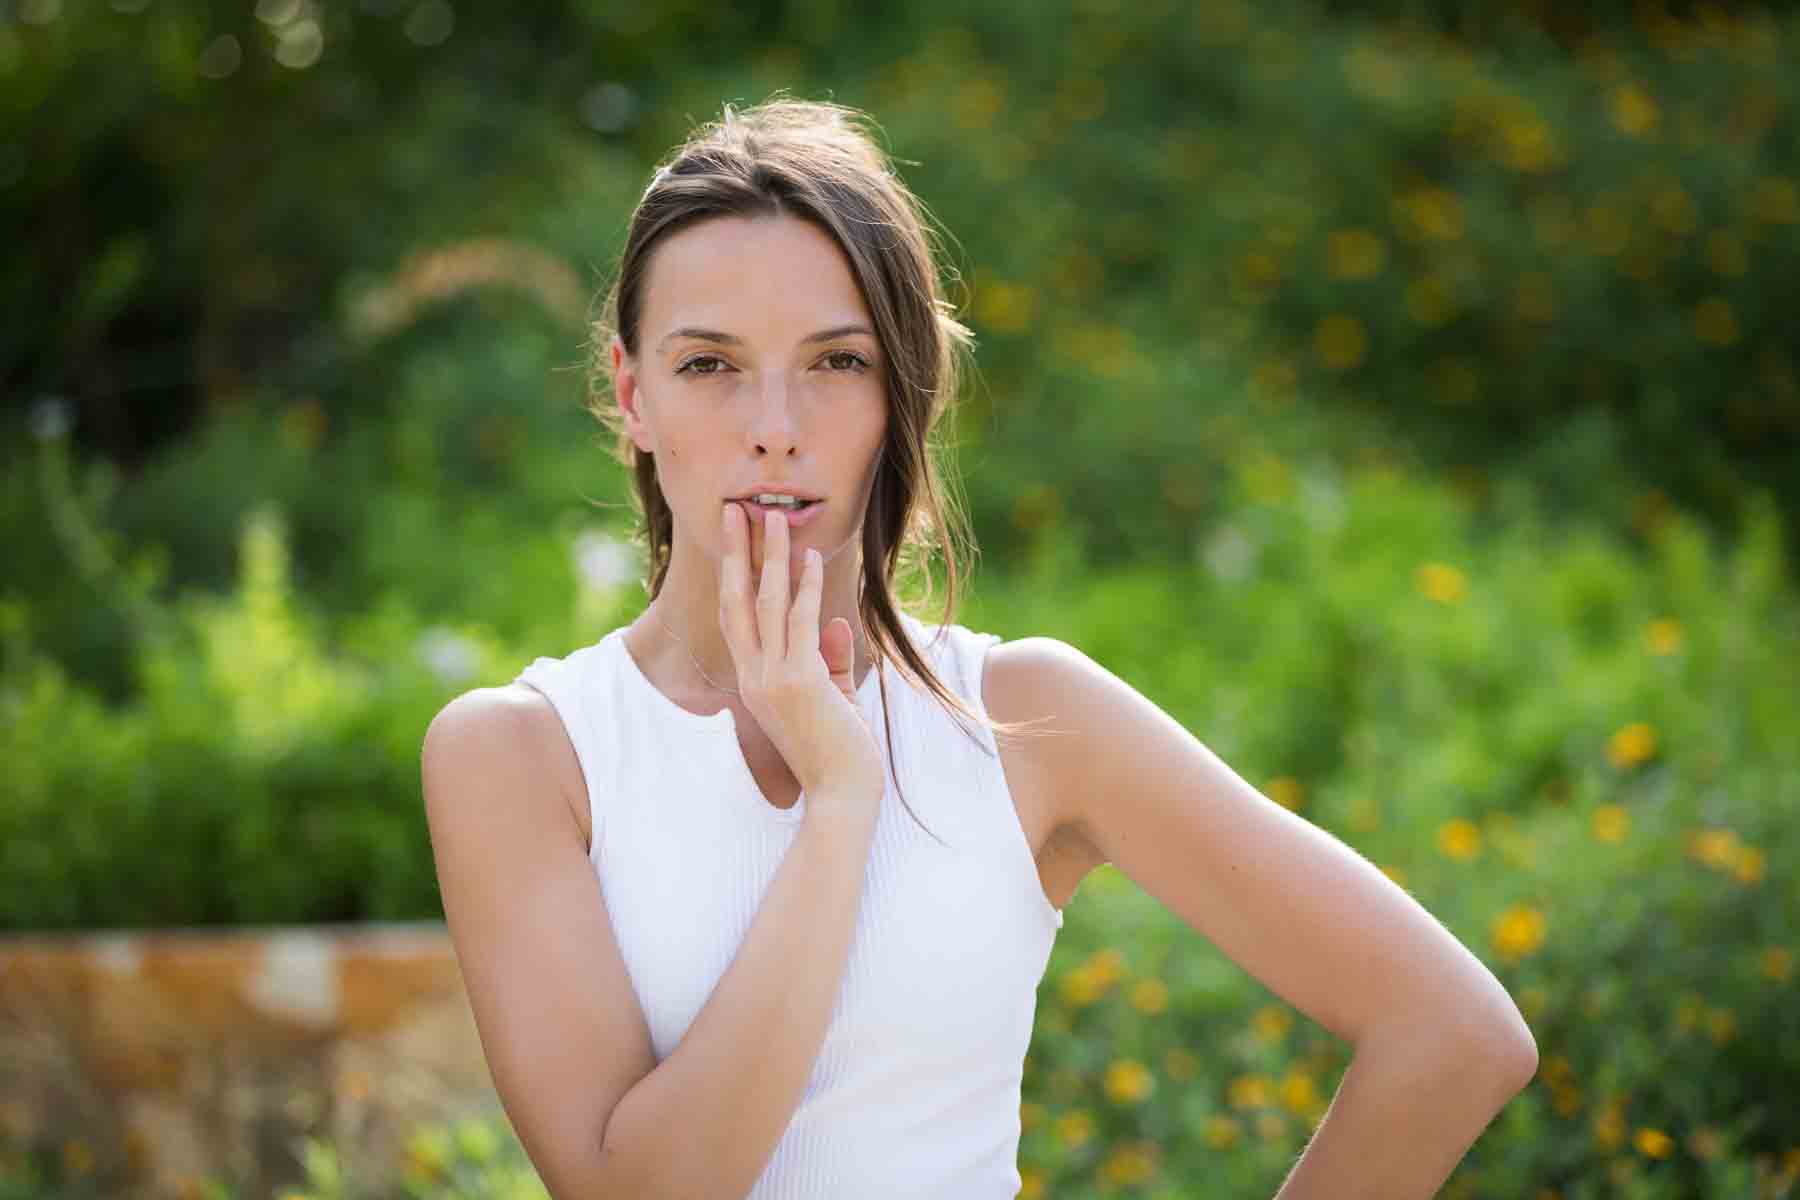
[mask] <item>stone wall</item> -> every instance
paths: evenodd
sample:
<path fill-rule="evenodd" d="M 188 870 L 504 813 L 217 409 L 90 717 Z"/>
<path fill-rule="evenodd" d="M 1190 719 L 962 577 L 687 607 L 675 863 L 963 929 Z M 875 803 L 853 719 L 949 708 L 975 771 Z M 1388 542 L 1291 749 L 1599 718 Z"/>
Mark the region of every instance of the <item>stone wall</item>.
<path fill-rule="evenodd" d="M 306 1135 L 332 1138 L 357 1185 L 384 1185 L 401 1160 L 405 1135 L 419 1122 L 447 1119 L 498 1106 L 446 929 L 434 923 L 0 937 L 0 1144 L 54 1148 L 71 1167 L 93 1175 L 104 1196 L 193 1196 L 202 1177 L 218 1178 L 244 1195 L 260 1196 L 301 1178 L 297 1146 Z"/>

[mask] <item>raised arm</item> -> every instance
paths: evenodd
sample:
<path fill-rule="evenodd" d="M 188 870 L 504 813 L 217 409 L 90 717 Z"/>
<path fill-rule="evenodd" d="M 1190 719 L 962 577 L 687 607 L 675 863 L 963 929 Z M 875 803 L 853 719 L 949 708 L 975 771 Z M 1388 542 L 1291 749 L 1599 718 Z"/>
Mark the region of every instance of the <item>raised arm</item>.
<path fill-rule="evenodd" d="M 1431 1197 L 1500 1108 L 1529 1082 L 1537 1065 L 1536 1044 L 1511 998 L 1490 971 L 1425 909 L 1360 854 L 1327 832 L 1267 799 L 1151 701 L 1073 647 L 1049 638 L 1027 638 L 989 652 L 995 708 L 1014 720 L 1047 716 L 1046 728 L 1059 733 L 1038 743 L 1043 778 L 1053 779 L 1058 818 L 1092 846 L 1094 859 L 1113 863 L 1255 978 L 1356 1049 L 1333 1103 L 1277 1200 L 1313 1197 L 1402 1199 Z"/>
<path fill-rule="evenodd" d="M 523 689 L 478 689 L 454 700 L 433 720 L 421 752 L 425 799 L 444 910 L 487 1061 L 504 1108 L 540 1177 L 556 1200 L 745 1195 L 755 1183 L 797 1106 L 826 1031 L 848 955 L 877 807 L 872 797 L 809 797 L 809 811 L 732 962 L 673 1054 L 656 1064 L 646 1021 L 635 997 L 574 812 L 551 767 L 557 754 L 580 780 L 572 748 L 549 702 Z"/>

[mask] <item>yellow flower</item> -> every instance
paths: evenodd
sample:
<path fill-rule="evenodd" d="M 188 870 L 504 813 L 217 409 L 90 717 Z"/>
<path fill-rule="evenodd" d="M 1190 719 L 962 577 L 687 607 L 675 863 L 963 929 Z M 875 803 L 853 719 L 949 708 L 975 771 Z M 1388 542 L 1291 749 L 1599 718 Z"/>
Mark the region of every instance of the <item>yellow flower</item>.
<path fill-rule="evenodd" d="M 1734 1012 L 1721 1008 L 1709 1011 L 1706 1018 L 1709 1037 L 1716 1043 L 1722 1046 L 1732 1040 L 1736 1032 L 1736 1022 Z"/>
<path fill-rule="evenodd" d="M 1124 974 L 1123 957 L 1117 949 L 1107 948 L 1093 954 L 1081 964 L 1065 973 L 1058 984 L 1064 1001 L 1077 1008 L 1094 1003 Z"/>
<path fill-rule="evenodd" d="M 1546 920 L 1542 912 L 1529 906 L 1515 905 L 1498 915 L 1492 925 L 1493 944 L 1498 952 L 1510 962 L 1514 962 L 1536 951 L 1542 944 L 1545 936 Z"/>
<path fill-rule="evenodd" d="M 1609 1153 L 1619 1148 L 1625 1139 L 1626 1129 L 1621 1106 L 1616 1099 L 1595 1115 L 1593 1122 L 1593 1132 L 1596 1146 L 1602 1151 Z"/>
<path fill-rule="evenodd" d="M 1786 983 L 1792 975 L 1794 966 L 1794 956 L 1787 948 L 1777 946 L 1766 949 L 1762 954 L 1760 960 L 1761 973 L 1767 978 L 1776 983 Z"/>
<path fill-rule="evenodd" d="M 1105 991 L 1106 984 L 1083 965 L 1068 970 L 1059 980 L 1059 989 L 1064 1002 L 1073 1007 L 1080 1008 L 1094 1003 Z"/>
<path fill-rule="evenodd" d="M 1692 1030 L 1705 1010 L 1703 999 L 1692 993 L 1685 993 L 1678 999 L 1674 1016 L 1675 1027 L 1679 1033 L 1686 1033 Z"/>
<path fill-rule="evenodd" d="M 1292 811 L 1299 811 L 1304 804 L 1303 785 L 1293 776 L 1279 776 L 1268 781 L 1264 787 L 1264 794 L 1279 805 Z"/>
<path fill-rule="evenodd" d="M 422 1130 L 408 1140 L 406 1148 L 405 1170 L 408 1175 L 426 1182 L 437 1181 L 446 1171 L 453 1151 L 448 1131 L 438 1128 Z"/>
<path fill-rule="evenodd" d="M 1622 805 L 1608 804 L 1597 808 L 1593 814 L 1592 825 L 1593 836 L 1597 839 L 1612 844 L 1618 844 L 1625 840 L 1630 830 L 1630 815 Z"/>
<path fill-rule="evenodd" d="M 1661 656 L 1669 655 L 1677 652 L 1681 646 L 1684 632 L 1679 622 L 1671 618 L 1652 620 L 1647 626 L 1645 632 L 1646 643 L 1651 653 Z"/>
<path fill-rule="evenodd" d="M 1005 93 L 1003 85 L 992 76 L 977 76 L 964 82 L 957 93 L 953 105 L 957 122 L 963 129 L 982 130 L 990 127 L 994 118 L 1004 105 Z"/>
<path fill-rule="evenodd" d="M 974 300 L 974 314 L 978 322 L 997 333 L 1014 334 L 1022 332 L 1030 326 L 1036 311 L 1036 294 L 1029 286 L 996 280 L 985 284 L 977 290 Z"/>
<path fill-rule="evenodd" d="M 1135 984 L 1130 993 L 1130 1002 L 1134 1007 L 1148 1015 L 1161 1014 L 1167 1007 L 1169 994 L 1167 986 L 1158 978 L 1146 978 Z"/>
<path fill-rule="evenodd" d="M 1560 162 L 1560 154 L 1550 127 L 1533 113 L 1506 119 L 1499 127 L 1502 160 L 1516 170 L 1529 173 L 1543 172 Z"/>
<path fill-rule="evenodd" d="M 1467 592 L 1467 579 L 1461 571 L 1450 565 L 1438 563 L 1427 563 L 1418 568 L 1414 575 L 1417 589 L 1428 598 L 1439 603 L 1452 603 L 1463 598 Z"/>
<path fill-rule="evenodd" d="M 1315 1083 L 1311 1076 L 1297 1069 L 1289 1069 L 1280 1086 L 1281 1104 L 1296 1115 L 1310 1116 L 1324 1107 Z"/>
<path fill-rule="evenodd" d="M 1266 1142 L 1275 1142 L 1285 1137 L 1287 1133 L 1287 1121 L 1280 1113 L 1271 1111 L 1259 1114 L 1256 1121 L 1257 1133 Z"/>
<path fill-rule="evenodd" d="M 1345 371 L 1355 368 L 1364 360 L 1368 347 L 1368 339 L 1362 323 L 1356 317 L 1345 314 L 1331 314 L 1322 319 L 1314 334 L 1314 351 L 1325 366 L 1333 371 Z"/>
<path fill-rule="evenodd" d="M 1647 1157 L 1657 1159 L 1667 1158 L 1673 1149 L 1673 1140 L 1665 1133 L 1655 1128 L 1643 1127 L 1638 1130 L 1634 1138 L 1634 1144 L 1640 1153 Z"/>
<path fill-rule="evenodd" d="M 1560 1054 L 1552 1054 L 1544 1057 L 1540 1065 L 1539 1075 L 1550 1085 L 1565 1083 L 1571 1079 L 1573 1074 L 1571 1065 L 1566 1057 Z"/>
<path fill-rule="evenodd" d="M 1272 1043 L 1278 1041 L 1287 1033 L 1292 1023 L 1292 1017 L 1283 1009 L 1274 1005 L 1267 1005 L 1257 1010 L 1252 1019 L 1252 1027 L 1257 1038 L 1262 1041 Z"/>
<path fill-rule="evenodd" d="M 1421 237 L 1433 240 L 1449 241 L 1459 238 L 1463 231 L 1463 221 L 1459 198 L 1455 193 L 1439 187 L 1426 186 L 1413 189 L 1396 200 L 1396 206 L 1406 228 Z"/>
<path fill-rule="evenodd" d="M 1223 1115 L 1214 1115 L 1207 1120 L 1204 1126 L 1204 1137 L 1208 1146 L 1215 1150 L 1228 1150 L 1240 1142 L 1243 1133 L 1242 1124 L 1236 1118 Z"/>
<path fill-rule="evenodd" d="M 1653 756 L 1656 746 L 1655 734 L 1649 725 L 1640 722 L 1627 725 L 1613 734 L 1608 743 L 1607 754 L 1612 765 L 1621 770 L 1628 770 Z"/>
<path fill-rule="evenodd" d="M 1330 233 L 1327 242 L 1328 273 L 1333 279 L 1352 280 L 1371 278 L 1380 273 L 1385 263 L 1386 249 L 1382 239 L 1366 229 L 1353 228 Z"/>
<path fill-rule="evenodd" d="M 1046 1194 L 1046 1185 L 1044 1173 L 1037 1168 L 1025 1167 L 1020 1170 L 1022 1187 L 1019 1193 L 1019 1200 L 1038 1200 Z"/>
<path fill-rule="evenodd" d="M 1759 848 L 1747 846 L 1742 846 L 1738 853 L 1732 867 L 1735 876 L 1741 883 L 1752 884 L 1762 881 L 1766 871 L 1766 852 Z"/>
<path fill-rule="evenodd" d="M 1481 834 L 1478 827 L 1466 819 L 1457 818 L 1444 823 L 1437 832 L 1437 846 L 1443 854 L 1456 861 L 1469 861 L 1478 856 L 1481 849 Z"/>
<path fill-rule="evenodd" d="M 1228 1091 L 1229 1101 L 1232 1107 L 1242 1109 L 1267 1107 L 1270 1103 L 1272 1091 L 1269 1079 L 1262 1074 L 1251 1074 L 1238 1077 L 1230 1082 Z"/>
<path fill-rule="evenodd" d="M 1021 1132 L 1028 1132 L 1041 1124 L 1046 1117 L 1047 1111 L 1043 1105 L 1032 1101 L 1026 1101 L 1021 1104 L 1020 1113 Z"/>
<path fill-rule="evenodd" d="M 1109 1098 L 1119 1104 L 1136 1104 L 1149 1096 L 1155 1090 L 1155 1078 L 1141 1062 L 1131 1059 L 1121 1059 L 1109 1064 L 1104 1077 L 1104 1089 Z"/>
<path fill-rule="evenodd" d="M 1094 1124 L 1092 1117 L 1083 1110 L 1075 1110 L 1058 1118 L 1055 1127 L 1057 1136 L 1065 1147 L 1073 1149 L 1085 1144 L 1093 1136 Z"/>
<path fill-rule="evenodd" d="M 1625 83 L 1614 88 L 1610 98 L 1611 120 L 1620 131 L 1630 136 L 1643 136 L 1653 132 L 1658 125 L 1660 113 L 1654 98 L 1643 88 L 1633 83 Z"/>
<path fill-rule="evenodd" d="M 1191 1081 L 1198 1076 L 1199 1062 L 1197 1057 L 1190 1052 L 1180 1047 L 1174 1047 L 1166 1052 L 1164 1058 L 1164 1071 L 1170 1078 L 1179 1082 Z"/>
<path fill-rule="evenodd" d="M 1552 1085 L 1552 1103 L 1557 1112 L 1565 1118 L 1574 1117 L 1580 1110 L 1583 1098 L 1580 1089 L 1572 1085 Z"/>
<path fill-rule="evenodd" d="M 1709 345 L 1725 347 L 1735 344 L 1740 338 L 1741 330 L 1730 304 L 1722 298 L 1714 296 L 1702 301 L 1694 311 L 1693 324 L 1696 337 Z"/>
<path fill-rule="evenodd" d="M 1707 866 L 1719 870 L 1726 870 L 1734 867 L 1739 858 L 1740 846 L 1736 833 L 1729 829 L 1690 830 L 1684 839 L 1684 850 L 1686 854 Z"/>
<path fill-rule="evenodd" d="M 1139 1140 L 1120 1144 L 1114 1148 L 1102 1166 L 1102 1173 L 1109 1180 L 1118 1184 L 1127 1185 L 1141 1183 L 1149 1179 L 1155 1173 L 1157 1148 L 1153 1142 Z"/>

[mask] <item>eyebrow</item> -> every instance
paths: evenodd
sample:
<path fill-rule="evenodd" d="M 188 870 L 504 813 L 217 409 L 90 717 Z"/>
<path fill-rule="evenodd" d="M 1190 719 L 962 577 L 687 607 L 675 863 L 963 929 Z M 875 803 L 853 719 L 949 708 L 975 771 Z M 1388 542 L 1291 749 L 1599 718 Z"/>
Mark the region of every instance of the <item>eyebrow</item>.
<path fill-rule="evenodd" d="M 696 327 L 681 327 L 672 331 L 658 343 L 659 351 L 672 341 L 679 338 L 690 338 L 722 345 L 739 346 L 743 344 L 742 338 L 720 331 Z M 861 334 L 874 337 L 874 331 L 862 324 L 848 324 L 830 328 L 813 333 L 802 339 L 802 344 L 821 343 L 854 334 Z"/>

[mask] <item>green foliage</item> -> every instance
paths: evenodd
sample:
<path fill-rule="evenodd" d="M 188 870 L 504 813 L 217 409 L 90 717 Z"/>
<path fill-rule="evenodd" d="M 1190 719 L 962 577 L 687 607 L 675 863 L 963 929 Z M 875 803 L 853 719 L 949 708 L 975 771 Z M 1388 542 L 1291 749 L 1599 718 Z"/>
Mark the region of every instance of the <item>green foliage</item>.
<path fill-rule="evenodd" d="M 1800 370 L 1786 329 L 1800 296 L 1797 20 L 1787 11 L 1391 3 L 904 6 L 870 19 L 808 4 L 549 6 L 528 21 L 457 6 L 455 35 L 435 40 L 410 5 L 333 6 L 310 66 L 293 30 L 237 8 L 26 5 L 0 21 L 0 217 L 36 234 L 0 263 L 0 419 L 35 438 L 1 440 L 0 930 L 431 918 L 440 914 L 418 792 L 419 740 L 444 701 L 628 621 L 640 604 L 622 518 L 591 511 L 626 494 L 579 402 L 583 324 L 651 161 L 719 105 L 787 88 L 871 108 L 910 181 L 948 229 L 983 372 L 955 431 L 985 567 L 959 620 L 974 628 L 1063 637 L 1152 697 L 1273 801 L 1292 806 L 1390 873 L 1501 976 L 1538 1034 L 1542 1073 L 1474 1148 L 1448 1195 L 1771 1195 L 1800 1173 L 1800 1127 L 1781 1099 L 1800 1069 L 1793 988 L 1800 638 L 1789 544 L 1800 501 Z M 1043 987 L 1025 1088 L 1025 1194 L 1270 1192 L 1344 1069 L 1346 1050 L 1242 974 L 1112 867 L 1097 871 L 1072 907 Z M 503 1123 L 422 1130 L 407 1159 L 409 1197 L 540 1195 Z M 0 1165 L 0 1197 L 83 1194 L 78 1160 Z M 302 1155 L 311 1193 L 354 1192 L 331 1146 Z M 228 34 L 240 68 L 217 73 Z"/>
<path fill-rule="evenodd" d="M 1800 624 L 1779 519 L 1765 497 L 1750 505 L 1735 539 L 1717 539 L 1684 513 L 1667 513 L 1637 548 L 1587 523 L 1553 522 L 1521 496 L 1506 527 L 1484 528 L 1466 496 L 1386 467 L 1344 473 L 1327 461 L 1262 458 L 1241 464 L 1224 519 L 1188 567 L 1093 573 L 1054 532 L 1017 575 L 986 574 L 960 620 L 974 628 L 1062 637 L 1144 691 L 1268 798 L 1298 810 L 1385 871 L 1498 973 L 1536 1032 L 1543 1067 L 1463 1163 L 1459 1195 L 1515 1195 L 1530 1187 L 1647 1197 L 1719 1193 L 1733 1179 L 1777 1177 L 1800 1131 L 1778 1098 L 1800 1067 L 1800 1025 L 1788 998 L 1800 945 L 1800 887 L 1780 865 L 1800 856 L 1800 751 L 1789 733 L 1800 680 Z M 19 765 L 0 806 L 7 922 L 28 927 L 437 915 L 415 783 L 418 736 L 447 691 L 414 616 L 400 603 L 330 645 L 290 591 L 280 522 L 266 513 L 245 524 L 237 586 L 225 602 L 196 596 L 176 610 L 181 637 L 146 654 L 143 703 L 116 711 L 83 694 L 10 627 L 4 753 Z M 1042 989 L 1026 1079 L 1022 1165 L 1056 1196 L 1140 1180 L 1145 1194 L 1207 1178 L 1228 1195 L 1270 1188 L 1300 1148 L 1346 1066 L 1347 1050 L 1222 957 L 1113 866 L 1094 872 L 1071 908 Z M 540 618 L 543 639 L 588 638 L 621 619 L 627 572 L 618 563 Z M 469 682 L 503 680 L 537 649 L 461 630 Z"/>

